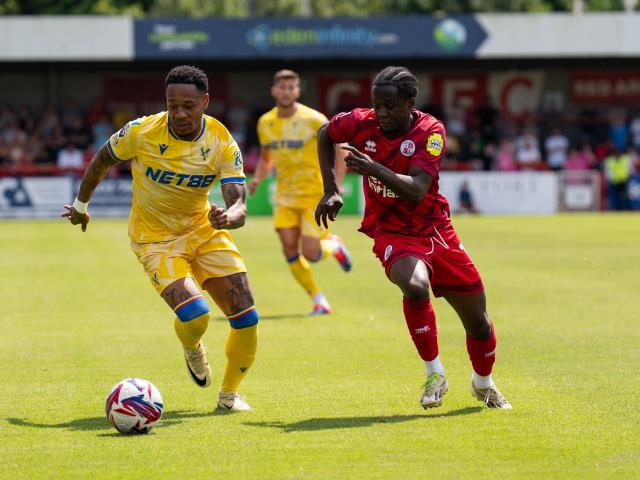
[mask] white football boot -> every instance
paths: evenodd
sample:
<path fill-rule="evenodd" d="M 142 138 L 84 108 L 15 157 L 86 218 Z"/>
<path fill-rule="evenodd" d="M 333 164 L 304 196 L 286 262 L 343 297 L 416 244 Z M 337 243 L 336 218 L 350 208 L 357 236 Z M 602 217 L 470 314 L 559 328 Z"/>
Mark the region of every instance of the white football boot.
<path fill-rule="evenodd" d="M 434 372 L 429 375 L 425 384 L 423 393 L 420 398 L 420 403 L 424 409 L 439 407 L 442 404 L 444 395 L 448 392 L 448 382 L 444 376 Z"/>
<path fill-rule="evenodd" d="M 218 408 L 232 412 L 252 411 L 252 407 L 244 400 L 244 398 L 237 393 L 229 392 L 225 392 L 221 390 L 218 393 L 218 402 L 217 404 Z"/>
<path fill-rule="evenodd" d="M 184 354 L 188 370 L 193 381 L 200 387 L 205 388 L 211 384 L 211 371 L 206 354 L 207 352 L 202 341 L 198 345 L 198 349 L 194 351 L 194 350 L 183 346 Z"/>
<path fill-rule="evenodd" d="M 513 407 L 511 405 L 494 385 L 487 388 L 480 388 L 475 386 L 472 381 L 471 388 L 471 393 L 479 400 L 486 404 L 489 408 L 510 409 Z"/>

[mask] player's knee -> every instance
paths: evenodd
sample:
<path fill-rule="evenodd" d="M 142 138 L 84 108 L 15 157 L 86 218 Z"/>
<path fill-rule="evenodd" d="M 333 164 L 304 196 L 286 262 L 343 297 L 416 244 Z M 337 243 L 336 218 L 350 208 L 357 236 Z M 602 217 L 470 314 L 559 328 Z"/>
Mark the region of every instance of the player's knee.
<path fill-rule="evenodd" d="M 320 248 L 303 248 L 303 252 L 302 253 L 306 260 L 310 262 L 316 262 L 320 260 L 322 256 L 322 252 Z"/>
<path fill-rule="evenodd" d="M 479 340 L 484 340 L 490 337 L 492 332 L 492 328 L 490 320 L 486 311 L 482 311 L 484 312 L 479 312 L 466 322 L 467 326 L 467 332 L 470 336 Z"/>
<path fill-rule="evenodd" d="M 259 322 L 259 317 L 255 305 L 251 305 L 250 307 L 239 312 L 229 315 L 227 315 L 230 325 L 233 329 L 242 329 L 254 326 Z"/>
<path fill-rule="evenodd" d="M 415 301 L 428 300 L 429 298 L 429 291 L 428 284 L 421 282 L 414 281 L 410 281 L 405 284 L 401 284 L 400 287 L 404 295 L 407 299 Z"/>
<path fill-rule="evenodd" d="M 202 295 L 195 295 L 186 300 L 175 307 L 174 311 L 176 315 L 181 322 L 188 322 L 203 316 L 209 316 L 209 307 L 206 301 Z"/>

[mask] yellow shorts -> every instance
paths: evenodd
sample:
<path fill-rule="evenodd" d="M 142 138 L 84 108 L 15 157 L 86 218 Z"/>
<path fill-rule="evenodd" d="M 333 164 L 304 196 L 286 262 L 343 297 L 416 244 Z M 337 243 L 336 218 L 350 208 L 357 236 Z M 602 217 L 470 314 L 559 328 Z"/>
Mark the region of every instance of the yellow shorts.
<path fill-rule="evenodd" d="M 327 228 L 317 226 L 314 218 L 315 210 L 311 208 L 295 208 L 276 205 L 274 213 L 274 223 L 275 229 L 290 228 L 299 228 L 303 236 L 321 239 L 329 238 L 331 234 Z"/>
<path fill-rule="evenodd" d="M 173 240 L 164 242 L 141 244 L 131 241 L 131 247 L 138 260 L 143 266 L 154 288 L 160 293 L 174 281 L 188 276 L 194 278 L 200 285 L 209 278 L 227 276 L 241 272 L 247 272 L 242 258 L 227 230 L 215 230 L 209 225 L 203 225 L 195 230 Z"/>

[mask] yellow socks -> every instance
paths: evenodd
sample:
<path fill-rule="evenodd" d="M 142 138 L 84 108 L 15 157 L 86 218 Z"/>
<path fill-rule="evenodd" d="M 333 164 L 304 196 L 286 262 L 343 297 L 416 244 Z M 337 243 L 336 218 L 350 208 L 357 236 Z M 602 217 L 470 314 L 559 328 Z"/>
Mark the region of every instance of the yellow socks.
<path fill-rule="evenodd" d="M 309 264 L 305 258 L 299 255 L 287 259 L 291 272 L 296 280 L 307 292 L 312 297 L 321 292 L 316 282 L 312 271 Z"/>
<path fill-rule="evenodd" d="M 186 322 L 181 321 L 179 318 L 175 318 L 174 323 L 175 332 L 183 345 L 184 346 L 195 350 L 207 329 L 210 316 L 208 312 L 203 314 Z"/>
<path fill-rule="evenodd" d="M 225 392 L 231 392 L 236 393 L 247 372 L 255 360 L 257 347 L 257 331 L 258 315 L 254 306 L 244 311 L 228 316 L 231 327 L 225 346 L 225 353 L 227 358 L 221 390 Z"/>

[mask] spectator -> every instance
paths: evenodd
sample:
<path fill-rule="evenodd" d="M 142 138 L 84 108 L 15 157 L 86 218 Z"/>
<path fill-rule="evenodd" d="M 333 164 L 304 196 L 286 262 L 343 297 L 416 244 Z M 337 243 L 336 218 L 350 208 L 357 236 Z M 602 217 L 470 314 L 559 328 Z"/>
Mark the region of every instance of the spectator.
<path fill-rule="evenodd" d="M 96 122 L 93 126 L 91 130 L 93 144 L 97 147 L 104 145 L 108 139 L 115 129 L 113 125 L 109 121 L 106 115 L 102 114 L 104 115 L 99 116 Z"/>
<path fill-rule="evenodd" d="M 447 113 L 446 126 L 448 136 L 452 134 L 460 138 L 464 136 L 466 132 L 466 110 L 461 104 L 460 100 L 456 99 L 453 103 L 447 110 L 446 115 Z"/>
<path fill-rule="evenodd" d="M 624 153 L 614 145 L 609 154 L 604 161 L 604 171 L 607 184 L 607 196 L 609 209 L 616 210 L 626 210 L 628 207 L 627 186 L 632 170 L 632 164 L 631 157 L 626 153 Z"/>
<path fill-rule="evenodd" d="M 527 129 L 523 131 L 522 135 L 516 139 L 516 153 L 515 158 L 519 169 L 524 170 L 538 170 L 542 168 L 542 160 L 540 151 L 538 138 L 534 135 L 532 131 Z"/>
<path fill-rule="evenodd" d="M 569 145 L 569 140 L 562 132 L 560 128 L 554 127 L 552 130 L 551 135 L 545 140 L 545 145 L 547 164 L 551 170 L 557 171 L 558 170 L 562 170 L 565 166 L 567 160 Z"/>
<path fill-rule="evenodd" d="M 457 213 L 479 213 L 475 206 L 471 192 L 469 188 L 468 181 L 464 180 L 461 185 L 459 192 L 459 203 Z"/>
<path fill-rule="evenodd" d="M 580 149 L 573 149 L 570 151 L 568 159 L 565 165 L 565 170 L 584 170 L 593 169 L 596 164 L 596 158 L 589 143 L 585 141 Z"/>
<path fill-rule="evenodd" d="M 631 139 L 632 145 L 635 150 L 640 152 L 640 112 L 636 112 L 634 117 L 630 123 L 630 128 Z"/>
<path fill-rule="evenodd" d="M 83 154 L 81 150 L 79 150 L 73 142 L 68 141 L 65 149 L 59 151 L 57 161 L 57 165 L 62 173 L 78 173 L 83 168 L 84 164 Z"/>
<path fill-rule="evenodd" d="M 496 153 L 496 166 L 499 171 L 508 171 L 506 172 L 515 171 L 518 169 L 514 156 L 515 152 L 515 147 L 512 141 L 506 138 L 500 140 L 499 146 Z"/>
<path fill-rule="evenodd" d="M 499 111 L 493 106 L 491 97 L 487 94 L 484 98 L 482 103 L 476 109 L 475 115 L 478 127 L 480 129 L 483 139 L 487 142 L 496 142 L 498 139 L 498 129 Z"/>
<path fill-rule="evenodd" d="M 40 123 L 38 129 L 41 135 L 45 138 L 51 136 L 56 128 L 60 127 L 61 124 L 57 114 L 54 107 L 50 105 L 46 109 L 43 113 L 41 117 Z"/>
<path fill-rule="evenodd" d="M 613 142 L 617 149 L 622 152 L 627 150 L 628 143 L 629 129 L 626 123 L 626 113 L 622 108 L 617 108 L 610 111 L 609 130 L 609 137 Z"/>

